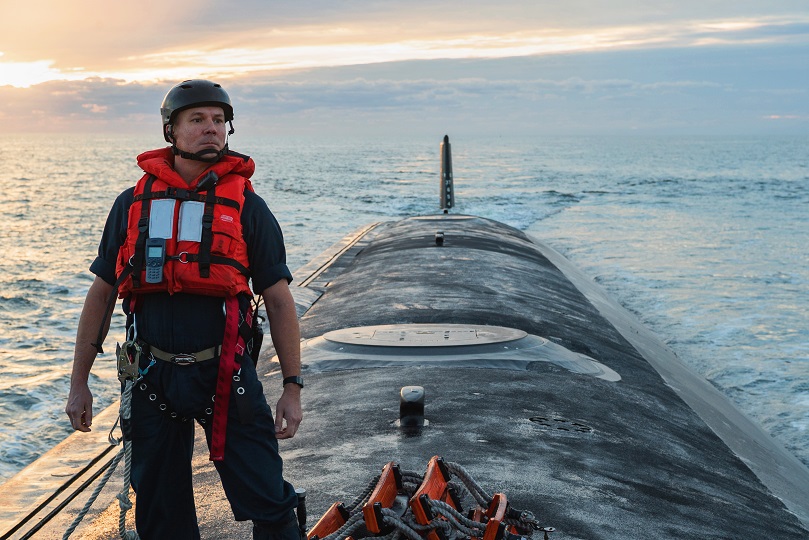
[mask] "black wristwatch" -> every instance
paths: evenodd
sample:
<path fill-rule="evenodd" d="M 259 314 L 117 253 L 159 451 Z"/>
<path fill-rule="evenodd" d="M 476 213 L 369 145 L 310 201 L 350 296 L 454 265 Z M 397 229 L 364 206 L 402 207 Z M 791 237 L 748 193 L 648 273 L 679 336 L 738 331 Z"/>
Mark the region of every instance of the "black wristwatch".
<path fill-rule="evenodd" d="M 304 387 L 303 378 L 300 376 L 291 376 L 283 379 L 282 386 L 284 386 L 289 383 L 293 383 L 296 384 L 302 388 Z"/>

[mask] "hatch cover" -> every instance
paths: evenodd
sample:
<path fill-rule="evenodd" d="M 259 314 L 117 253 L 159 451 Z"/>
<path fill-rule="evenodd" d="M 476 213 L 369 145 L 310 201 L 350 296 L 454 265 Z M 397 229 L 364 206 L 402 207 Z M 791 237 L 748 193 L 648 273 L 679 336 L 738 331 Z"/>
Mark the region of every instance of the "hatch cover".
<path fill-rule="evenodd" d="M 516 329 L 493 326 L 472 326 L 443 324 L 408 324 L 406 325 L 384 325 L 342 329 L 326 333 L 322 337 L 330 342 L 357 345 L 395 347 L 433 347 L 494 344 L 517 340 L 526 337 L 528 333 Z"/>
<path fill-rule="evenodd" d="M 399 324 L 347 328 L 333 331 L 303 341 L 301 345 L 301 362 L 308 373 L 352 369 L 365 369 L 413 366 L 431 366 L 451 368 L 482 368 L 525 371 L 533 369 L 543 363 L 551 363 L 575 373 L 587 375 L 614 382 L 621 380 L 620 375 L 605 365 L 585 355 L 571 351 L 544 338 L 516 329 L 496 326 L 453 324 Z"/>

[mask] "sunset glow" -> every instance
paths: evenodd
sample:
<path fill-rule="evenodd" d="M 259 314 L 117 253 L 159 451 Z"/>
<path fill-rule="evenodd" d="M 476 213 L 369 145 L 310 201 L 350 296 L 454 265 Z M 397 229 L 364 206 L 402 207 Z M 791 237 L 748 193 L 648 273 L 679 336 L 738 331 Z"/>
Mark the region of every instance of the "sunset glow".
<path fill-rule="evenodd" d="M 0 86 L 5 85 L 9 85 L 20 88 L 27 88 L 33 85 L 52 80 L 62 79 L 65 78 L 59 70 L 52 68 L 53 61 L 48 60 L 44 60 L 32 62 L 5 62 L 2 58 L 2 53 L 0 53 Z"/>
<path fill-rule="evenodd" d="M 568 3 L 530 3 L 508 0 L 495 4 L 481 0 L 440 0 L 433 2 L 356 2 L 336 4 L 330 0 L 313 0 L 304 8 L 295 4 L 245 0 L 238 10 L 225 10 L 217 3 L 176 0 L 169 15 L 159 0 L 111 5 L 100 0 L 83 0 L 81 8 L 56 0 L 31 0 L 23 6 L 0 1 L 4 31 L 0 36 L 0 117 L 11 127 L 33 131 L 147 129 L 152 108 L 171 85 L 183 79 L 206 78 L 227 81 L 228 88 L 247 89 L 253 113 L 287 119 L 294 128 L 331 122 L 344 128 L 348 119 L 362 125 L 428 118 L 453 115 L 477 119 L 483 130 L 493 122 L 525 124 L 525 129 L 551 129 L 547 116 L 558 114 L 560 126 L 580 125 L 585 130 L 609 126 L 690 129 L 696 125 L 725 130 L 737 122 L 762 125 L 767 118 L 799 118 L 792 123 L 800 128 L 808 114 L 809 86 L 803 66 L 809 63 L 809 9 L 796 8 L 793 0 L 774 0 L 760 6 L 723 0 L 707 4 L 700 0 L 682 0 L 664 10 L 654 4 L 617 0 L 608 6 L 586 0 L 572 0 Z M 143 23 L 143 13 L 161 14 Z"/>
<path fill-rule="evenodd" d="M 56 68 L 56 60 L 38 60 L 30 62 L 6 62 L 0 56 L 0 84 L 24 88 L 51 80 L 75 80 L 95 77 L 121 80 L 126 82 L 166 80 L 199 76 L 228 77 L 254 73 L 420 60 L 455 59 L 490 59 L 643 47 L 678 47 L 699 46 L 712 43 L 743 43 L 753 38 L 746 36 L 733 37 L 732 33 L 783 23 L 778 20 L 772 21 L 733 20 L 719 21 L 685 22 L 679 25 L 645 25 L 573 30 L 549 29 L 493 34 L 452 35 L 442 39 L 407 39 L 396 41 L 362 41 L 369 36 L 360 28 L 323 29 L 319 34 L 308 28 L 286 30 L 284 36 L 289 42 L 301 44 L 285 46 L 269 44 L 262 46 L 258 39 L 249 39 L 249 45 L 223 48 L 217 41 L 209 45 L 201 43 L 182 49 L 174 48 L 118 58 L 107 58 L 102 69 L 90 70 L 75 66 Z M 264 35 L 267 41 L 277 42 L 280 34 L 273 32 Z M 778 36 L 768 36 L 766 42 L 777 42 Z M 313 32 L 318 35 L 320 43 L 314 43 Z"/>

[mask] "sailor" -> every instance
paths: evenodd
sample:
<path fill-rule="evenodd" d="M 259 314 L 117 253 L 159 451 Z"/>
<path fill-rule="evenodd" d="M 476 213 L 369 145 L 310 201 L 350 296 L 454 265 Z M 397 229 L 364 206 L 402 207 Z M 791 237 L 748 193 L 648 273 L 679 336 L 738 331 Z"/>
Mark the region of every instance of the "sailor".
<path fill-rule="evenodd" d="M 277 439 L 293 438 L 302 420 L 299 333 L 281 229 L 264 200 L 253 192 L 250 179 L 255 167 L 253 159 L 229 150 L 227 137 L 233 133 L 233 106 L 222 86 L 208 80 L 188 80 L 168 90 L 161 107 L 164 139 L 172 146 L 142 153 L 137 161 L 145 173 L 139 182 L 119 195 L 111 209 L 91 271 L 96 275 L 86 297 L 78 328 L 69 395 L 66 412 L 75 431 L 90 432 L 93 416 L 89 374 L 109 326 L 116 290 L 127 316 L 127 339 L 123 356 L 135 362 L 131 420 L 124 428 L 125 437 L 132 439 L 132 485 L 136 493 L 136 529 L 142 539 L 200 539 L 193 494 L 191 465 L 195 422 L 204 430 L 210 452 L 236 520 L 252 520 L 254 539 L 300 540 L 300 533 L 293 511 L 298 501 L 293 487 L 284 479 Z M 251 304 L 253 291 L 262 296 L 283 378 L 283 388 L 273 416 L 256 373 Z"/>

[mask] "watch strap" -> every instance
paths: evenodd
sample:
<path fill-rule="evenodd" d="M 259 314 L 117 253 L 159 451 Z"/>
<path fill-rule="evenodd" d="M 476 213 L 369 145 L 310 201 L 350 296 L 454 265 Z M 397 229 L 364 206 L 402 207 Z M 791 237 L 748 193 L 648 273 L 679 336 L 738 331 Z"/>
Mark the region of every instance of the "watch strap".
<path fill-rule="evenodd" d="M 290 376 L 284 378 L 282 384 L 284 386 L 287 384 L 292 383 L 296 384 L 302 388 L 304 387 L 303 378 L 300 376 Z"/>

